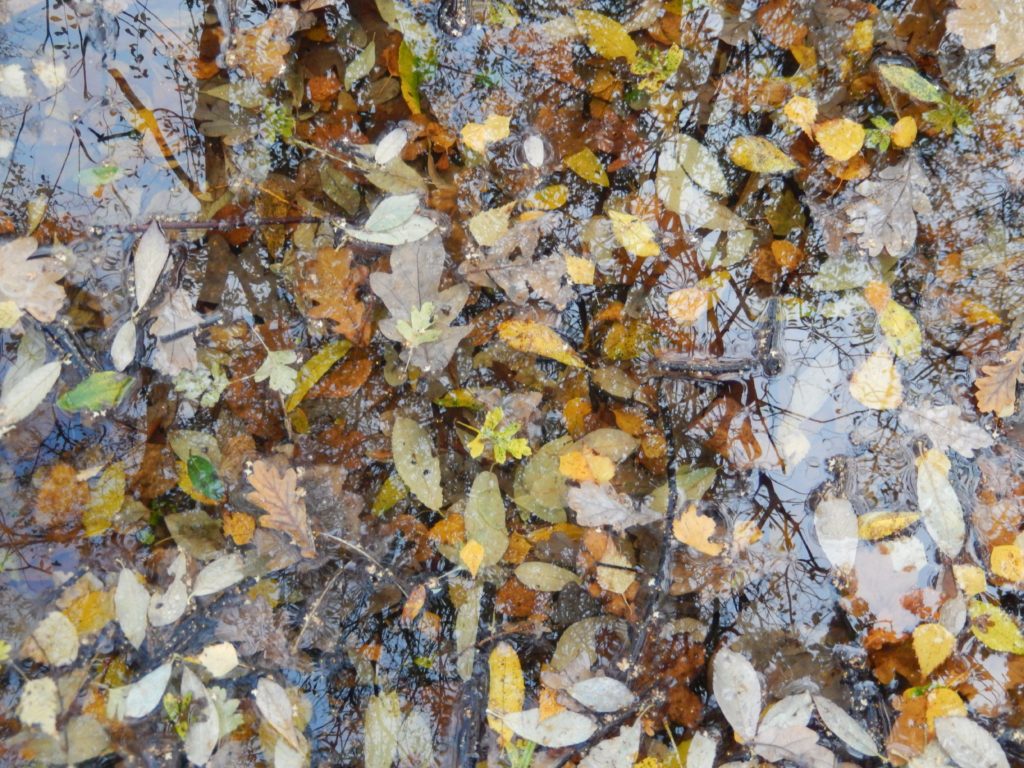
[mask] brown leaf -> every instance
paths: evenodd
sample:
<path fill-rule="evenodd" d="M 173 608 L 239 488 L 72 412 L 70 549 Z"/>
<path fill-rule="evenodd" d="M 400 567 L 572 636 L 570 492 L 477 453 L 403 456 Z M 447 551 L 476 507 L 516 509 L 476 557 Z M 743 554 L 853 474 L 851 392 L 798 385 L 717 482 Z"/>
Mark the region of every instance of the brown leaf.
<path fill-rule="evenodd" d="M 261 517 L 259 521 L 261 525 L 287 533 L 295 544 L 299 546 L 304 557 L 315 557 L 315 545 L 309 527 L 303 491 L 297 487 L 298 474 L 290 467 L 281 472 L 270 461 L 260 460 L 254 463 L 249 482 L 255 490 L 246 495 L 247 500 L 263 509 L 267 514 Z"/>
<path fill-rule="evenodd" d="M 1021 375 L 1021 365 L 1024 360 L 1024 344 L 1017 349 L 1007 352 L 1003 357 L 1002 363 L 982 367 L 982 376 L 976 380 L 978 407 L 981 412 L 993 412 L 1000 417 L 1012 416 L 1016 409 L 1016 386 L 1019 381 L 1024 381 Z"/>
<path fill-rule="evenodd" d="M 30 258 L 37 248 L 37 241 L 29 236 L 8 242 L 0 247 L 0 303 L 11 301 L 21 310 L 27 312 L 43 323 L 53 322 L 65 299 L 64 289 L 56 283 L 67 272 L 67 267 L 53 255 L 35 259 Z"/>
<path fill-rule="evenodd" d="M 359 290 L 367 279 L 368 271 L 366 267 L 352 263 L 349 249 L 320 248 L 300 286 L 301 293 L 317 305 L 307 313 L 310 317 L 330 320 L 333 325 L 333 331 L 343 335 L 356 344 L 365 345 L 369 340 L 372 330 L 368 321 L 367 307 L 359 299 Z"/>
<path fill-rule="evenodd" d="M 286 65 L 286 59 L 292 48 L 290 38 L 298 28 L 302 15 L 294 8 L 282 5 L 265 22 L 255 27 L 238 32 L 235 37 L 234 45 L 226 56 L 228 67 L 239 68 L 262 83 L 267 83 L 284 72 Z"/>

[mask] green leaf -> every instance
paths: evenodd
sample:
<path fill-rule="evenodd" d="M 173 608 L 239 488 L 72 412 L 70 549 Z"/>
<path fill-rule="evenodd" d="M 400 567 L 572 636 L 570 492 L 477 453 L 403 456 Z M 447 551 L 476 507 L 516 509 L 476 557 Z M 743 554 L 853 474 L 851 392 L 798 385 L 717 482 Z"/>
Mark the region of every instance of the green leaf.
<path fill-rule="evenodd" d="M 412 308 L 409 321 L 399 319 L 396 323 L 396 328 L 409 347 L 416 347 L 422 344 L 438 341 L 442 334 L 441 329 L 435 328 L 434 307 L 433 303 L 428 301 L 423 303 L 420 307 Z"/>
<path fill-rule="evenodd" d="M 336 362 L 345 356 L 352 346 L 351 342 L 345 339 L 339 339 L 330 342 L 304 363 L 297 375 L 294 388 L 285 404 L 285 412 L 291 412 L 298 406 L 308 393 Z"/>
<path fill-rule="evenodd" d="M 78 175 L 79 182 L 88 187 L 96 187 L 108 184 L 120 178 L 123 174 L 122 169 L 118 166 L 111 164 L 104 164 L 82 170 Z"/>
<path fill-rule="evenodd" d="M 637 46 L 621 23 L 594 11 L 579 10 L 574 13 L 574 18 L 577 26 L 587 38 L 588 45 L 594 52 L 603 57 L 610 60 L 621 57 L 632 63 L 637 53 Z"/>
<path fill-rule="evenodd" d="M 117 405 L 123 397 L 133 381 L 131 377 L 112 371 L 100 371 L 92 374 L 74 388 L 59 397 L 56 402 L 62 410 L 72 413 L 84 410 L 96 411 Z"/>
<path fill-rule="evenodd" d="M 419 87 L 422 80 L 422 75 L 419 69 L 417 59 L 404 39 L 399 46 L 398 59 L 398 68 L 402 95 L 413 114 L 421 114 L 422 110 L 419 91 Z"/>
<path fill-rule="evenodd" d="M 944 91 L 930 82 L 912 68 L 904 66 L 891 64 L 883 64 L 878 67 L 879 72 L 889 85 L 918 100 L 933 103 L 940 103 L 946 95 Z"/>
<path fill-rule="evenodd" d="M 224 498 L 224 486 L 213 463 L 205 455 L 195 454 L 188 458 L 187 463 L 188 476 L 194 488 L 209 499 L 221 502 Z"/>
<path fill-rule="evenodd" d="M 376 58 L 375 41 L 371 41 L 346 67 L 344 75 L 344 85 L 345 89 L 351 91 L 356 82 L 365 77 L 371 72 L 375 64 Z"/>
<path fill-rule="evenodd" d="M 476 436 L 469 444 L 470 455 L 478 459 L 482 454 L 487 443 L 491 444 L 495 462 L 502 465 L 509 456 L 518 460 L 532 454 L 527 439 L 514 437 L 521 427 L 520 422 L 512 422 L 504 426 L 500 426 L 504 418 L 503 410 L 499 407 L 488 412 L 483 425 L 477 432 Z"/>
<path fill-rule="evenodd" d="M 290 366 L 295 363 L 297 356 L 294 350 L 274 350 L 269 352 L 261 365 L 253 375 L 254 380 L 258 382 L 269 381 L 270 388 L 284 395 L 289 395 L 295 390 L 298 372 Z"/>
<path fill-rule="evenodd" d="M 443 501 L 439 458 L 435 456 L 433 442 L 425 429 L 417 421 L 400 415 L 395 421 L 392 433 L 392 452 L 396 469 L 401 479 L 413 494 L 427 507 L 436 511 L 441 508 Z"/>

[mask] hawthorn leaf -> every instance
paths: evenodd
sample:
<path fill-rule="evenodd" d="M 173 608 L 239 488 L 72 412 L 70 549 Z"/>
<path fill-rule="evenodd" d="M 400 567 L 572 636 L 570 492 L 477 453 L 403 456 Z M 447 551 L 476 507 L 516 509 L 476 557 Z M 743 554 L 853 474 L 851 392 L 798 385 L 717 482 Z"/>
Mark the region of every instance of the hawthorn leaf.
<path fill-rule="evenodd" d="M 269 350 L 266 356 L 259 368 L 253 374 L 254 381 L 258 382 L 269 381 L 270 388 L 286 396 L 292 394 L 296 387 L 298 371 L 290 366 L 298 360 L 295 350 Z"/>
<path fill-rule="evenodd" d="M 604 713 L 614 712 L 626 708 L 634 702 L 636 697 L 625 684 L 616 679 L 604 676 L 596 676 L 579 681 L 570 687 L 567 692 L 579 703 L 595 712 Z"/>
<path fill-rule="evenodd" d="M 542 719 L 540 709 L 530 709 L 519 712 L 508 713 L 500 715 L 502 722 L 519 737 L 548 748 L 556 749 L 571 746 L 587 740 L 597 730 L 597 724 L 590 718 L 566 709 Z"/>
<path fill-rule="evenodd" d="M 723 647 L 714 657 L 712 668 L 714 696 L 723 714 L 734 730 L 737 740 L 745 743 L 751 741 L 757 733 L 762 703 L 761 683 L 756 670 L 743 655 Z"/>
<path fill-rule="evenodd" d="M 136 248 L 133 262 L 136 305 L 140 310 L 147 304 L 155 289 L 169 256 L 169 245 L 157 222 L 153 221 L 139 240 Z"/>
<path fill-rule="evenodd" d="M 963 549 L 966 534 L 966 528 L 963 509 L 948 476 L 951 466 L 950 461 L 942 451 L 932 448 L 916 459 L 917 475 L 916 487 L 919 507 L 925 526 L 941 552 L 952 559 Z"/>
<path fill-rule="evenodd" d="M 428 508 L 436 511 L 441 508 L 443 502 L 441 479 L 440 458 L 434 454 L 433 442 L 428 432 L 415 420 L 399 415 L 395 420 L 392 432 L 392 452 L 397 472 L 408 489 Z"/>
<path fill-rule="evenodd" d="M 309 525 L 304 498 L 305 492 L 297 486 L 298 474 L 291 466 L 282 471 L 265 459 L 254 462 L 248 481 L 255 490 L 246 494 L 246 499 L 266 512 L 259 520 L 260 525 L 285 532 L 300 549 L 303 557 L 315 557 L 315 544 Z"/>
<path fill-rule="evenodd" d="M 850 221 L 850 230 L 858 234 L 858 244 L 872 256 L 877 256 L 884 250 L 896 259 L 908 253 L 915 244 L 918 230 L 916 213 L 932 213 L 932 207 L 925 193 L 930 186 L 930 182 L 919 162 L 911 155 L 899 163 L 883 169 L 873 178 L 860 182 L 855 190 L 861 199 L 847 206 L 845 212 Z"/>
<path fill-rule="evenodd" d="M 827 698 L 820 696 L 812 696 L 813 700 L 819 716 L 826 726 L 841 740 L 849 747 L 862 754 L 871 757 L 879 756 L 878 748 L 871 734 L 843 709 Z"/>
<path fill-rule="evenodd" d="M 639 720 L 631 726 L 624 726 L 616 736 L 605 739 L 590 749 L 579 764 L 578 768 L 617 768 L 633 765 L 638 757 L 642 732 Z"/>
<path fill-rule="evenodd" d="M 909 431 L 925 434 L 931 441 L 933 448 L 943 452 L 952 449 L 967 458 L 974 458 L 974 451 L 990 447 L 994 444 L 994 438 L 984 429 L 976 423 L 968 422 L 962 418 L 962 411 L 954 405 L 941 405 L 939 406 L 912 406 L 904 408 L 900 414 L 900 421 Z"/>
<path fill-rule="evenodd" d="M 935 732 L 939 743 L 947 754 L 962 768 L 1009 768 L 1010 764 L 1004 751 L 994 737 L 985 729 L 967 717 L 950 716 L 935 718 Z"/>
<path fill-rule="evenodd" d="M 116 618 L 125 636 L 136 649 L 140 648 L 145 639 L 147 624 L 147 616 L 150 600 L 150 593 L 133 570 L 126 567 L 120 571 L 114 597 Z"/>

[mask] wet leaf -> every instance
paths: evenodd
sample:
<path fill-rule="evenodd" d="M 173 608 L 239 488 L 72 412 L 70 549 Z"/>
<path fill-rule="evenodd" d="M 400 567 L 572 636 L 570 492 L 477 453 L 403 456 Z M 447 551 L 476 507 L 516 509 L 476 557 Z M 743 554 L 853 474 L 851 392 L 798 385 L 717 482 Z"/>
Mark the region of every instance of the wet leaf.
<path fill-rule="evenodd" d="M 584 10 L 576 10 L 573 15 L 577 26 L 586 37 L 588 45 L 594 52 L 610 61 L 621 56 L 629 62 L 633 62 L 637 53 L 637 47 L 624 27 L 615 20 L 596 12 Z"/>
<path fill-rule="evenodd" d="M 760 136 L 744 136 L 733 139 L 729 144 L 728 153 L 731 161 L 739 167 L 752 172 L 768 174 L 785 173 L 797 168 L 798 164 L 770 141 Z"/>
<path fill-rule="evenodd" d="M 133 262 L 136 306 L 140 309 L 147 304 L 155 289 L 169 256 L 169 245 L 158 224 L 155 220 L 150 225 L 137 243 Z"/>
<path fill-rule="evenodd" d="M 31 258 L 38 246 L 37 241 L 30 237 L 22 237 L 0 245 L 0 302 L 13 302 L 21 312 L 26 312 L 40 322 L 47 323 L 54 321 L 65 300 L 65 291 L 57 282 L 67 273 L 67 266 L 59 259 L 53 256 L 46 256 L 37 259 Z"/>
<path fill-rule="evenodd" d="M 608 187 L 610 183 L 604 166 L 594 152 L 585 147 L 564 160 L 566 166 L 584 180 L 603 187 Z"/>
<path fill-rule="evenodd" d="M 171 293 L 153 312 L 155 320 L 149 327 L 149 333 L 157 339 L 157 347 L 152 358 L 152 366 L 160 372 L 170 376 L 175 376 L 183 371 L 192 371 L 198 366 L 197 347 L 194 336 L 203 318 L 193 310 L 193 299 L 185 289 L 179 288 Z"/>
<path fill-rule="evenodd" d="M 478 542 L 483 548 L 484 555 L 481 564 L 488 566 L 495 565 L 500 561 L 508 547 L 509 539 L 505 515 L 505 508 L 500 491 L 497 476 L 490 472 L 480 472 L 475 479 L 465 506 L 464 519 L 467 539 Z"/>
<path fill-rule="evenodd" d="M 932 103 L 940 103 L 945 96 L 944 91 L 933 84 L 923 77 L 913 68 L 894 64 L 880 64 L 878 70 L 883 78 L 889 85 L 906 94 L 921 101 Z"/>
<path fill-rule="evenodd" d="M 567 502 L 576 514 L 576 520 L 579 525 L 587 527 L 609 526 L 614 530 L 622 532 L 633 526 L 647 524 L 661 519 L 661 514 L 647 508 L 638 508 L 629 496 L 618 492 L 606 485 L 585 481 L 578 487 L 568 489 Z"/>
<path fill-rule="evenodd" d="M 888 511 L 879 511 L 862 515 L 857 518 L 857 530 L 860 540 L 875 541 L 883 539 L 905 530 L 920 519 L 920 515 L 912 512 Z"/>
<path fill-rule="evenodd" d="M 833 702 L 821 696 L 813 696 L 812 698 L 819 715 L 826 726 L 843 742 L 858 753 L 872 757 L 879 756 L 878 748 L 869 732 L 844 710 Z"/>
<path fill-rule="evenodd" d="M 482 211 L 471 218 L 468 225 L 471 233 L 479 245 L 486 247 L 495 246 L 509 231 L 509 219 L 514 203 L 510 203 L 498 208 Z"/>
<path fill-rule="evenodd" d="M 654 233 L 646 222 L 631 214 L 610 210 L 606 213 L 612 223 L 613 232 L 617 241 L 630 254 L 638 258 L 657 256 L 660 252 L 660 248 L 654 238 Z"/>
<path fill-rule="evenodd" d="M 595 712 L 604 713 L 614 712 L 628 707 L 635 701 L 636 697 L 625 684 L 613 678 L 601 676 L 580 680 L 568 689 L 568 693 L 579 703 Z"/>
<path fill-rule="evenodd" d="M 462 129 L 461 136 L 464 144 L 472 150 L 480 154 L 484 154 L 488 144 L 497 142 L 507 138 L 510 133 L 510 117 L 492 114 L 487 117 L 483 123 L 468 122 Z"/>
<path fill-rule="evenodd" d="M 236 649 L 231 643 L 223 642 L 206 646 L 195 658 L 195 661 L 200 664 L 215 678 L 227 675 L 237 667 L 239 662 Z"/>
<path fill-rule="evenodd" d="M 783 109 L 784 114 L 807 134 L 813 137 L 814 131 L 814 125 L 817 117 L 818 109 L 816 101 L 810 98 L 799 96 L 793 96 L 786 104 Z"/>
<path fill-rule="evenodd" d="M 998 545 L 993 547 L 991 552 L 990 563 L 991 570 L 994 575 L 1009 582 L 1018 582 L 1024 580 L 1024 552 L 1015 542 L 1014 544 Z"/>
<path fill-rule="evenodd" d="M 300 18 L 300 11 L 287 5 L 276 9 L 265 22 L 254 27 L 240 31 L 233 37 L 234 45 L 226 56 L 226 62 L 229 67 L 242 69 L 244 73 L 265 84 L 283 74 L 286 68 L 286 58 L 291 50 L 291 43 L 289 39 L 296 31 Z"/>
<path fill-rule="evenodd" d="M 480 542 L 470 539 L 459 551 L 459 558 L 465 566 L 473 578 L 475 578 L 485 558 L 485 550 L 483 546 Z"/>
<path fill-rule="evenodd" d="M 510 741 L 513 734 L 511 729 L 503 723 L 504 715 L 521 712 L 525 698 L 525 684 L 519 658 L 514 648 L 506 642 L 499 642 L 489 655 L 488 712 L 488 725 L 498 733 L 500 738 L 506 743 Z"/>
<path fill-rule="evenodd" d="M 883 169 L 872 179 L 864 180 L 855 189 L 861 199 L 848 206 L 845 211 L 850 221 L 850 230 L 858 234 L 858 244 L 872 256 L 878 256 L 883 249 L 896 259 L 911 251 L 916 241 L 918 228 L 915 213 L 932 213 L 932 207 L 925 192 L 930 186 L 929 179 L 915 157 L 908 157 L 899 163 Z"/>
<path fill-rule="evenodd" d="M 213 463 L 206 456 L 199 454 L 192 454 L 186 462 L 189 480 L 196 491 L 203 496 L 214 501 L 222 501 L 225 496 L 224 486 Z"/>
<path fill-rule="evenodd" d="M 610 482 L 615 473 L 615 463 L 609 458 L 600 454 L 583 445 L 580 449 L 564 452 L 559 458 L 558 470 L 564 476 L 579 483 L 595 483 L 600 484 Z"/>
<path fill-rule="evenodd" d="M 712 669 L 712 679 L 714 696 L 722 713 L 733 729 L 737 740 L 743 743 L 753 740 L 757 731 L 761 708 L 761 683 L 756 671 L 745 657 L 724 647 L 715 654 Z"/>
<path fill-rule="evenodd" d="M 504 342 L 517 351 L 525 352 L 549 358 L 571 367 L 586 367 L 584 362 L 571 346 L 549 327 L 533 321 L 523 320 L 508 320 L 500 324 L 498 328 L 499 335 Z"/>
<path fill-rule="evenodd" d="M 158 706 L 168 685 L 173 668 L 173 662 L 168 662 L 153 670 L 132 684 L 110 691 L 107 715 L 116 719 L 143 718 Z M 116 714 L 112 715 L 111 707 Z"/>
<path fill-rule="evenodd" d="M 849 500 L 842 498 L 830 498 L 822 501 L 815 507 L 814 514 L 815 530 L 818 542 L 833 568 L 841 572 L 851 572 L 855 563 L 859 540 L 858 519 Z"/>
<path fill-rule="evenodd" d="M 709 540 L 716 532 L 717 527 L 715 521 L 711 518 L 700 514 L 695 504 L 690 504 L 682 515 L 673 521 L 672 529 L 674 537 L 679 541 L 703 553 L 713 557 L 721 554 L 724 548 L 722 544 Z"/>
<path fill-rule="evenodd" d="M 955 638 L 950 631 L 940 624 L 934 623 L 919 624 L 913 631 L 913 647 L 922 675 L 927 677 L 949 657 L 954 647 Z"/>
<path fill-rule="evenodd" d="M 25 726 L 37 726 L 45 733 L 57 738 L 56 719 L 62 708 L 60 704 L 60 697 L 56 683 L 49 677 L 26 681 L 22 688 L 17 707 L 17 716 Z"/>
<path fill-rule="evenodd" d="M 128 320 L 120 326 L 113 340 L 110 352 L 112 362 L 116 371 L 124 371 L 134 361 L 137 343 L 137 330 L 134 321 Z"/>
<path fill-rule="evenodd" d="M 926 434 L 931 441 L 933 448 L 942 452 L 952 449 L 967 458 L 974 458 L 974 451 L 992 446 L 995 440 L 988 432 L 976 423 L 968 422 L 963 419 L 961 410 L 953 405 L 905 407 L 900 414 L 900 421 L 909 431 Z"/>
<path fill-rule="evenodd" d="M 544 592 L 558 592 L 573 583 L 579 583 L 580 579 L 572 572 L 550 563 L 533 561 L 523 563 L 515 568 L 515 576 L 524 584 L 531 589 Z"/>
<path fill-rule="evenodd" d="M 82 411 L 98 411 L 115 406 L 121 401 L 133 382 L 133 378 L 114 371 L 103 371 L 93 373 L 71 390 L 61 395 L 57 400 L 57 404 L 61 409 L 71 413 Z"/>
<path fill-rule="evenodd" d="M 971 630 L 975 637 L 991 650 L 1019 655 L 1024 655 L 1024 634 L 1011 616 L 997 606 L 977 599 L 968 604 L 968 612 Z"/>
<path fill-rule="evenodd" d="M 441 483 L 440 460 L 434 453 L 433 442 L 426 430 L 414 420 L 400 415 L 395 421 L 392 433 L 392 452 L 397 472 L 404 483 L 417 499 L 431 510 L 439 510 L 443 503 Z"/>
<path fill-rule="evenodd" d="M 263 677 L 259 681 L 253 694 L 256 706 L 260 714 L 269 726 L 273 728 L 284 741 L 296 750 L 300 749 L 300 735 L 295 725 L 295 717 L 292 703 L 285 689 L 271 678 Z M 371 700 L 371 707 L 374 700 L 388 695 L 382 694 Z M 397 712 L 397 695 L 392 694 L 395 698 L 395 709 Z M 367 740 L 371 739 L 367 728 Z M 366 754 L 370 754 L 368 745 Z"/>
<path fill-rule="evenodd" d="M 617 736 L 606 738 L 590 749 L 579 764 L 579 768 L 618 768 L 622 766 L 630 766 L 636 761 L 639 751 L 642 732 L 640 721 L 631 726 L 624 726 Z"/>
<path fill-rule="evenodd" d="M 960 768 L 1009 768 L 1010 764 L 1001 746 L 986 730 L 966 717 L 940 717 L 935 720 L 935 732 L 939 743 L 943 749 L 957 764 Z"/>
<path fill-rule="evenodd" d="M 586 741 L 595 731 L 597 727 L 596 723 L 586 716 L 567 710 L 562 711 L 541 720 L 539 708 L 501 715 L 501 721 L 517 735 L 522 738 L 548 748 L 562 748 Z"/>
<path fill-rule="evenodd" d="M 351 91 L 354 85 L 361 79 L 370 74 L 376 62 L 376 56 L 375 41 L 371 40 L 370 44 L 362 50 L 347 64 L 344 74 L 344 85 L 345 89 Z"/>
<path fill-rule="evenodd" d="M 26 640 L 22 650 L 23 654 L 42 664 L 53 667 L 60 666 L 71 663 L 78 657 L 79 645 L 78 633 L 74 625 L 64 613 L 54 610 L 49 613 L 35 628 Z"/>
<path fill-rule="evenodd" d="M 165 626 L 176 622 L 184 613 L 188 604 L 188 591 L 184 579 L 187 568 L 187 562 L 185 554 L 180 552 L 168 570 L 173 579 L 167 589 L 161 594 L 152 595 L 150 602 L 147 615 L 150 624 L 156 627 Z"/>
<path fill-rule="evenodd" d="M 1017 349 L 1006 352 L 1000 364 L 982 366 L 982 375 L 976 380 L 978 407 L 981 412 L 993 412 L 997 416 L 1006 418 L 1013 415 L 1016 410 L 1016 387 L 1018 382 L 1024 382 L 1024 373 L 1020 370 L 1024 360 L 1024 345 L 1020 345 Z"/>
<path fill-rule="evenodd" d="M 899 372 L 896 368 L 891 354 L 886 347 L 879 347 L 857 367 L 850 379 L 850 394 L 860 403 L 866 407 L 878 410 L 885 410 L 899 407 L 903 399 L 903 388 Z"/>
<path fill-rule="evenodd" d="M 201 766 L 206 764 L 217 745 L 220 734 L 220 729 L 217 711 L 206 687 L 191 669 L 186 666 L 182 668 L 182 675 L 180 688 L 182 697 L 189 697 L 190 701 L 188 723 L 189 727 L 184 739 L 184 745 L 186 756 L 193 764 Z"/>
<path fill-rule="evenodd" d="M 410 110 L 414 114 L 422 114 L 422 109 L 419 88 L 422 79 L 422 75 L 417 57 L 404 38 L 399 45 L 397 62 L 402 96 Z"/>
<path fill-rule="evenodd" d="M 209 563 L 196 575 L 191 593 L 191 597 L 201 597 L 218 593 L 232 586 L 245 578 L 244 565 L 241 555 L 237 553 L 232 553 L 221 556 Z"/>
<path fill-rule="evenodd" d="M 114 597 L 116 618 L 126 638 L 136 649 L 140 648 L 145 639 L 147 626 L 147 614 L 151 595 L 136 573 L 128 568 L 121 568 Z"/>
<path fill-rule="evenodd" d="M 658 167 L 656 179 L 656 191 L 659 198 L 669 210 L 678 214 L 688 226 L 731 231 L 746 229 L 746 222 L 726 207 L 709 196 L 703 190 L 718 194 L 725 194 L 729 191 L 727 181 L 715 155 L 690 136 L 678 134 L 667 139 L 658 156 Z"/>
<path fill-rule="evenodd" d="M 3 391 L 0 395 L 0 436 L 6 433 L 16 424 L 31 414 L 50 392 L 60 375 L 62 362 L 55 361 L 24 371 L 17 371 L 19 376 L 15 379 L 10 371 L 4 379 Z"/>
<path fill-rule="evenodd" d="M 1017 3 L 1001 3 L 994 0 L 958 0 L 958 8 L 951 11 L 946 18 L 946 26 L 948 31 L 961 37 L 965 48 L 976 49 L 994 45 L 996 60 L 1002 64 L 1010 63 L 1024 55 L 1024 10 Z"/>
<path fill-rule="evenodd" d="M 259 382 L 268 381 L 270 388 L 283 395 L 289 395 L 294 391 L 298 372 L 290 366 L 296 362 L 297 356 L 294 350 L 269 350 L 267 354 L 259 368 L 253 374 L 254 381 Z"/>
<path fill-rule="evenodd" d="M 865 130 L 859 123 L 845 118 L 824 121 L 816 125 L 814 131 L 814 137 L 825 154 L 834 159 L 844 162 L 855 156 L 860 150 L 864 143 L 865 137 Z"/>
<path fill-rule="evenodd" d="M 466 681 L 472 678 L 476 652 L 475 646 L 479 629 L 480 611 L 483 592 L 483 585 L 476 585 L 467 591 L 463 602 L 458 608 L 455 621 L 454 632 L 457 654 L 456 668 L 461 680 Z"/>
<path fill-rule="evenodd" d="M 898 120 L 891 130 L 891 138 L 893 145 L 899 148 L 908 148 L 913 144 L 917 136 L 918 129 L 916 120 L 912 116 L 908 115 Z"/>
<path fill-rule="evenodd" d="M 259 518 L 260 525 L 285 532 L 300 549 L 304 557 L 315 557 L 315 545 L 309 526 L 303 492 L 297 485 L 298 475 L 292 467 L 281 471 L 266 459 L 254 462 L 248 481 L 255 490 L 246 494 L 246 499 L 267 513 Z"/>
<path fill-rule="evenodd" d="M 685 768 L 713 768 L 718 746 L 718 740 L 699 730 L 693 737 L 687 750 Z"/>
<path fill-rule="evenodd" d="M 942 553 L 951 558 L 955 557 L 961 550 L 965 541 L 966 529 L 963 510 L 948 475 L 951 465 L 945 454 L 933 448 L 927 451 L 916 459 L 918 505 L 927 530 Z"/>
<path fill-rule="evenodd" d="M 301 403 L 308 393 L 338 361 L 344 357 L 351 348 L 352 344 L 347 339 L 336 339 L 328 343 L 302 365 L 297 375 L 294 389 L 286 401 L 285 410 L 290 413 Z"/>

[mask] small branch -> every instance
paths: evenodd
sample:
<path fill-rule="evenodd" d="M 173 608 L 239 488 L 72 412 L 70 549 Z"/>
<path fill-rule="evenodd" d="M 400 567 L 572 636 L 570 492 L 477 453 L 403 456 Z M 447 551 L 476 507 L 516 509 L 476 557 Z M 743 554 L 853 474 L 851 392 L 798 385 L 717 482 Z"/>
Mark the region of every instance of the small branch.
<path fill-rule="evenodd" d="M 344 548 L 358 555 L 369 562 L 374 568 L 367 569 L 368 576 L 375 577 L 374 567 L 381 576 L 394 583 L 406 598 L 408 598 L 408 592 L 401 581 L 393 571 L 359 545 L 328 533 L 317 533 L 319 537 L 328 539 L 340 545 Z"/>

